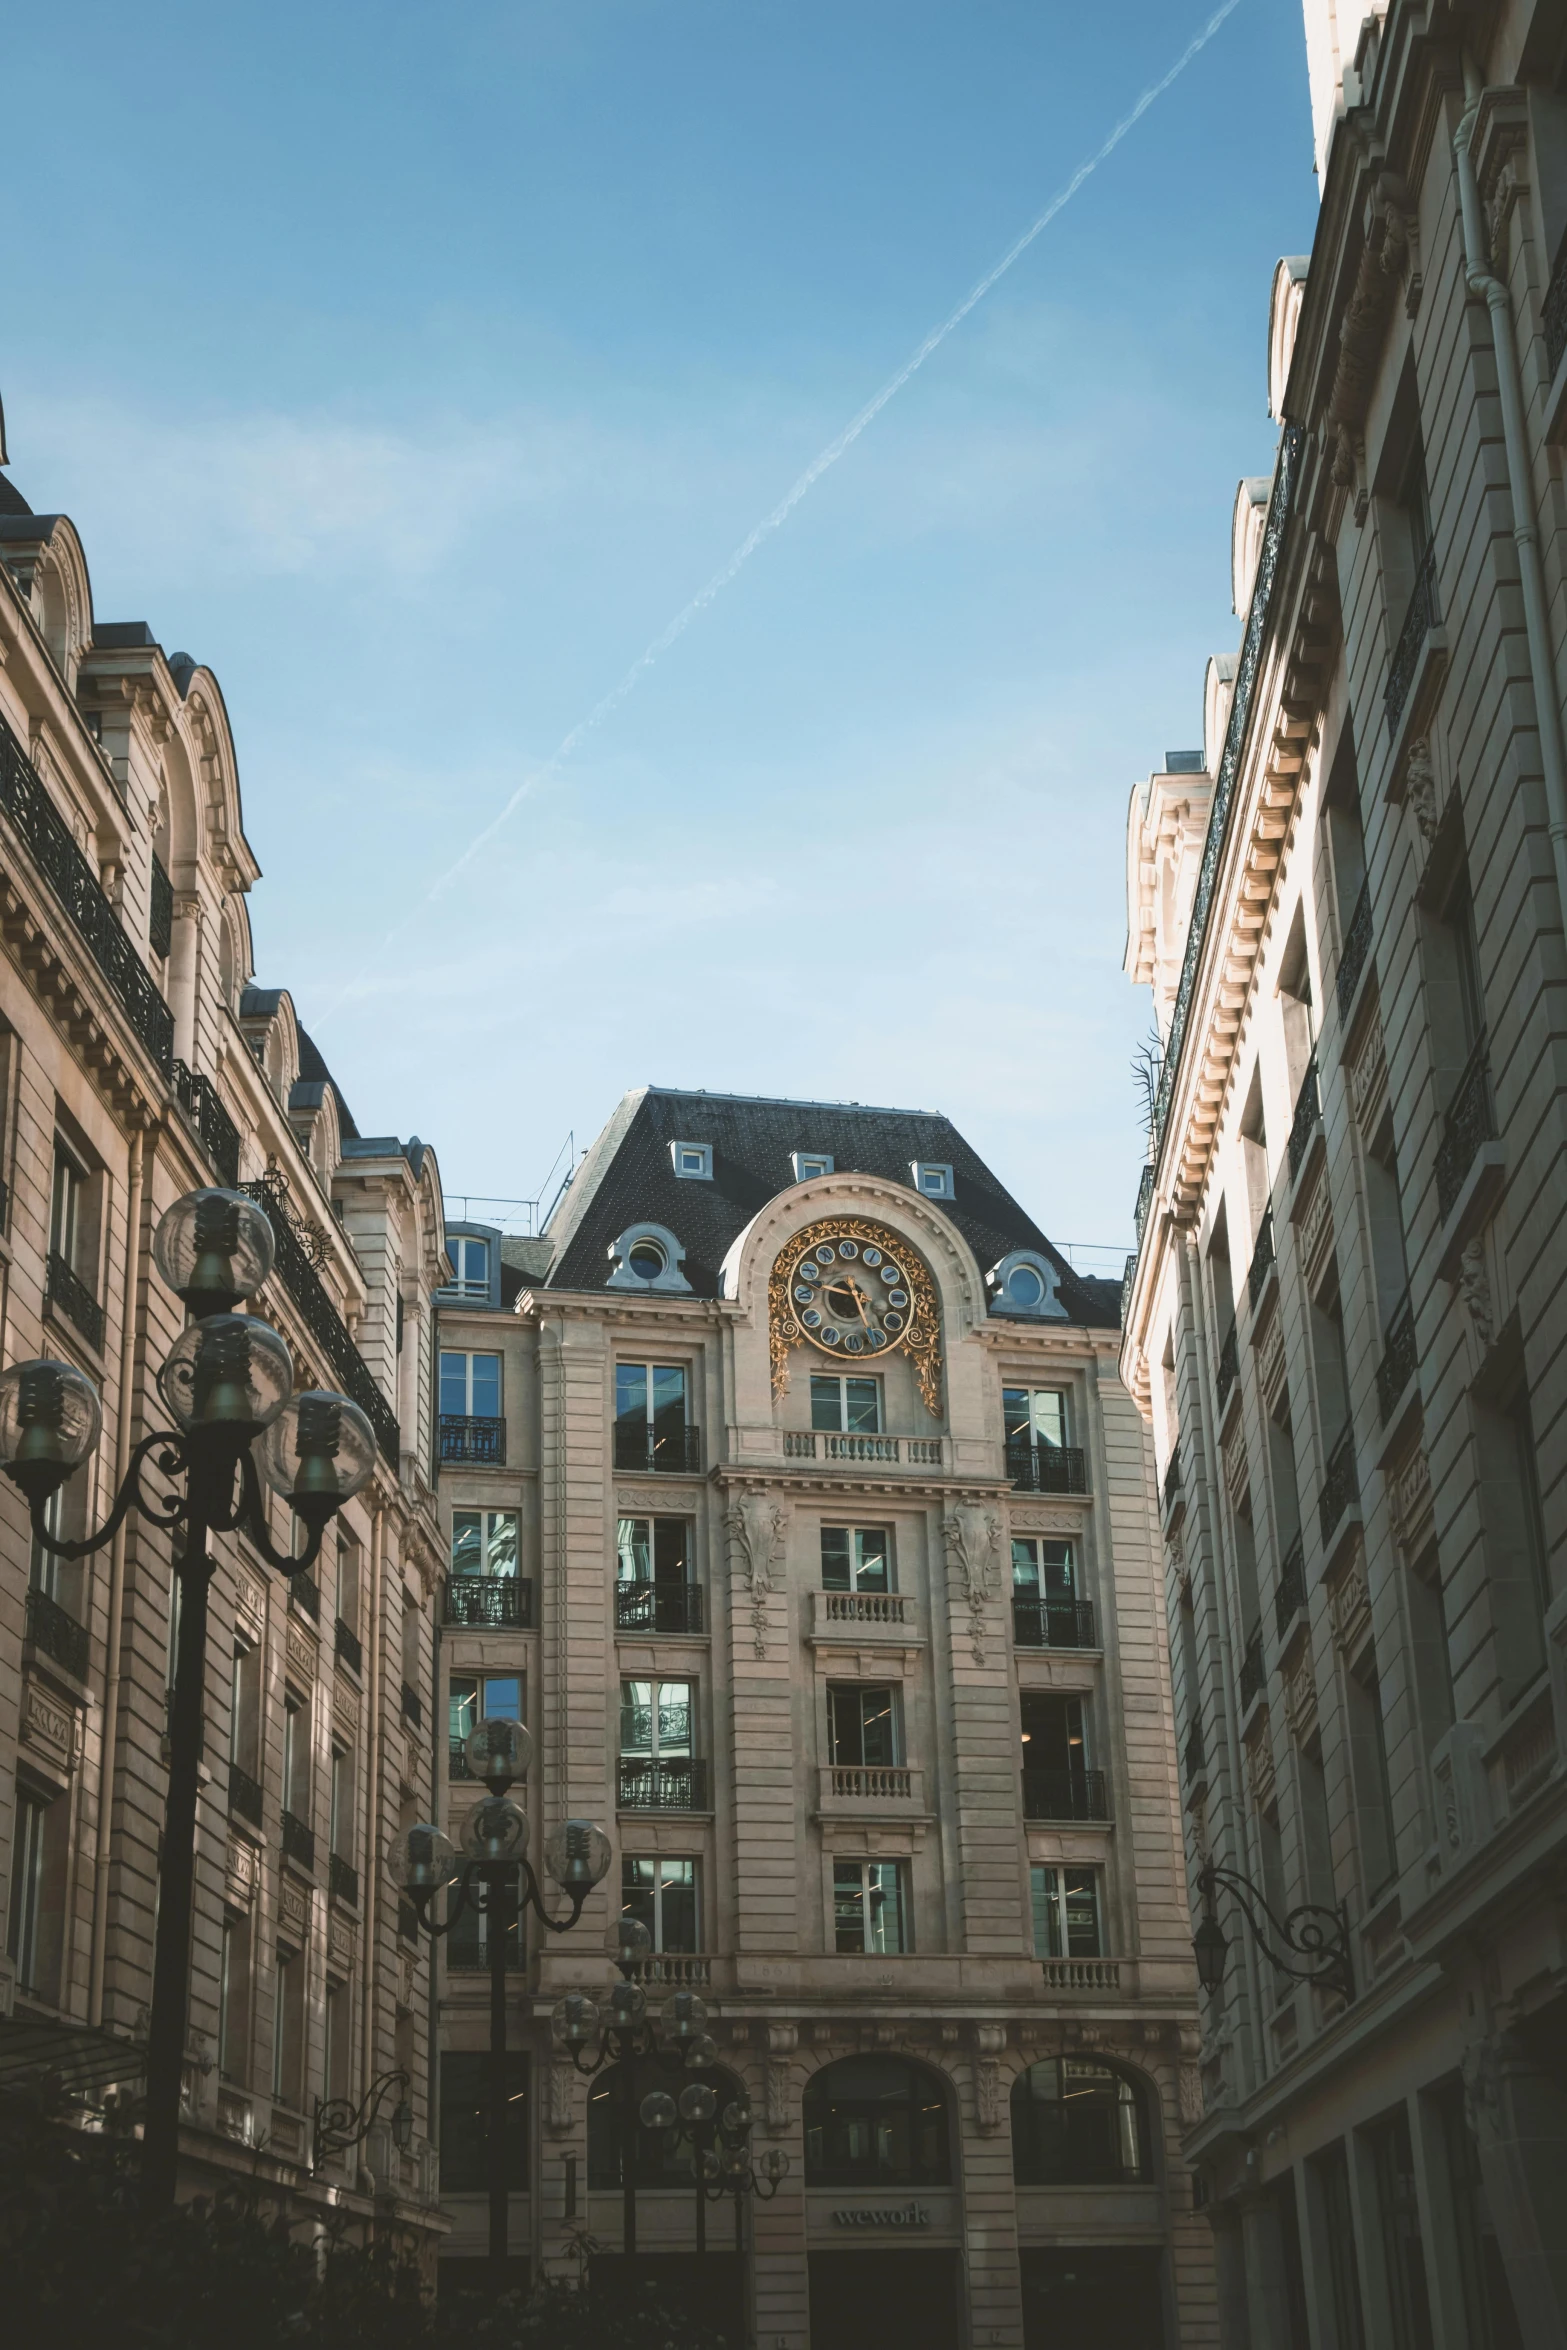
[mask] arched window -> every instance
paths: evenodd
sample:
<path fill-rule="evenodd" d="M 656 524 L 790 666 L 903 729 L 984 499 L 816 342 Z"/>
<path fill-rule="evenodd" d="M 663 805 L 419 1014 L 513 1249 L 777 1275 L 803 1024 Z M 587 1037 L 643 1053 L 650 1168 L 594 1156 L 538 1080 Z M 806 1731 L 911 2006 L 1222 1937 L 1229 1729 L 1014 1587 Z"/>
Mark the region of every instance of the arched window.
<path fill-rule="evenodd" d="M 806 2181 L 813 2185 L 869 2188 L 944 2185 L 951 2182 L 946 2095 L 940 2077 L 923 2065 L 890 2057 L 854 2057 L 827 2066 L 812 2078 L 804 2097 Z"/>
<path fill-rule="evenodd" d="M 1146 2116 L 1142 2092 L 1129 2076 L 1108 2065 L 1075 2057 L 1039 2061 L 1016 2078 L 1011 2097 L 1014 2179 L 1020 2185 L 1135 2185 L 1149 2179 Z"/>
<path fill-rule="evenodd" d="M 606 2066 L 593 2080 L 588 2102 L 588 2182 L 590 2189 L 614 2190 L 622 2187 L 621 2154 L 626 2072 L 619 2063 Z M 640 2188 L 682 2188 L 694 2193 L 691 2145 L 674 2131 L 655 2132 L 645 2128 L 637 2122 L 636 2184 Z M 700 2080 L 715 2092 L 719 2116 L 732 2101 L 748 2102 L 748 2092 L 735 2076 L 719 2067 L 684 2074 L 647 2058 L 632 2063 L 634 2098 L 639 2116 L 642 2100 L 658 2089 L 678 2098 L 682 2088 Z"/>

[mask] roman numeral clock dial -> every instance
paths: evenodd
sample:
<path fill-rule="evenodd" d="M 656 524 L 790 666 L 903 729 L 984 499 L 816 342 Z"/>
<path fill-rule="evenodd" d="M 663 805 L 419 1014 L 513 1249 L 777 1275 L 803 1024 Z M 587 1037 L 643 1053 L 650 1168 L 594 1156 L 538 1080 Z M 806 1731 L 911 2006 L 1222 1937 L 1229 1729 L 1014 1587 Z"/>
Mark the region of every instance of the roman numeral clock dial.
<path fill-rule="evenodd" d="M 776 1260 L 769 1288 L 774 1388 L 781 1393 L 787 1386 L 789 1352 L 801 1344 L 837 1359 L 864 1362 L 902 1347 L 915 1358 L 923 1396 L 932 1412 L 939 1409 L 938 1319 L 934 1284 L 924 1263 L 895 1233 L 861 1218 L 836 1218 L 812 1226 L 791 1241 Z"/>

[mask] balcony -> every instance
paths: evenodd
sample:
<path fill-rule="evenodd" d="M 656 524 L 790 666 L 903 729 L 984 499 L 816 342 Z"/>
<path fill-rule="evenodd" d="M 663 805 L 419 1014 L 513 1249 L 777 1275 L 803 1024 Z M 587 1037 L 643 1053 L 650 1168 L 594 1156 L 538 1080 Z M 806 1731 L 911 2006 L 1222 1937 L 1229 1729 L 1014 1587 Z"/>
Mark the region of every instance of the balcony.
<path fill-rule="evenodd" d="M 624 1582 L 615 1585 L 615 1624 L 618 1631 L 639 1631 L 657 1634 L 700 1634 L 704 1629 L 703 1591 L 699 1585 L 650 1582 Z"/>
<path fill-rule="evenodd" d="M 261 1784 L 238 1765 L 230 1763 L 228 1786 L 230 1814 L 244 1819 L 259 1829 L 264 1825 L 264 1799 Z"/>
<path fill-rule="evenodd" d="M 915 1767 L 830 1764 L 818 1767 L 818 1813 L 838 1817 L 895 1817 L 923 1816 L 926 1809 L 923 1770 Z"/>
<path fill-rule="evenodd" d="M 940 1467 L 944 1458 L 941 1438 L 901 1438 L 887 1435 L 810 1431 L 786 1431 L 783 1436 L 783 1454 L 786 1459 L 818 1459 L 837 1462 Z"/>
<path fill-rule="evenodd" d="M 439 1459 L 442 1464 L 504 1465 L 506 1458 L 506 1422 L 502 1417 L 440 1414 L 438 1426 Z"/>
<path fill-rule="evenodd" d="M 662 1428 L 633 1420 L 614 1423 L 614 1465 L 617 1471 L 680 1474 L 700 1474 L 702 1467 L 701 1431 L 693 1426 Z"/>
<path fill-rule="evenodd" d="M 1567 346 L 1567 239 L 1558 253 L 1542 307 L 1542 322 L 1547 358 L 1546 378 L 1554 379 Z"/>
<path fill-rule="evenodd" d="M 62 1256 L 51 1248 L 47 1261 L 46 1292 L 49 1303 L 63 1313 L 94 1351 L 101 1354 L 104 1346 L 106 1319 L 104 1309 Z"/>
<path fill-rule="evenodd" d="M 171 1067 L 174 1088 L 181 1105 L 194 1124 L 200 1140 L 224 1187 L 235 1189 L 239 1182 L 240 1134 L 210 1079 L 191 1070 L 183 1060 L 176 1059 Z"/>
<path fill-rule="evenodd" d="M 889 1635 L 901 1641 L 916 1628 L 915 1603 L 904 1594 L 868 1591 L 819 1590 L 812 1593 L 813 1620 L 812 1638 L 858 1640 Z"/>
<path fill-rule="evenodd" d="M 1359 983 L 1371 950 L 1372 931 L 1369 883 L 1369 879 L 1363 882 L 1345 934 L 1336 979 L 1336 1000 L 1340 1025 L 1346 1025 Z"/>
<path fill-rule="evenodd" d="M 618 1769 L 617 1808 L 623 1811 L 644 1811 L 706 1813 L 710 1808 L 708 1763 L 695 1758 L 645 1761 L 621 1758 Z"/>
<path fill-rule="evenodd" d="M 1497 1136 L 1485 1035 L 1483 1031 L 1470 1055 L 1445 1115 L 1443 1135 L 1436 1156 L 1436 1178 L 1439 1213 L 1444 1222 L 1455 1206 L 1480 1147 Z"/>
<path fill-rule="evenodd" d="M 286 1204 L 286 1185 L 275 1175 L 264 1176 L 256 1182 L 235 1186 L 263 1208 L 274 1231 L 276 1274 L 292 1297 L 309 1331 L 321 1346 L 337 1376 L 342 1390 L 365 1411 L 373 1426 L 381 1454 L 395 1469 L 400 1463 L 401 1438 L 398 1420 L 359 1352 L 299 1238 Z"/>
<path fill-rule="evenodd" d="M 1346 1424 L 1328 1456 L 1319 1501 L 1320 1534 L 1324 1548 L 1329 1546 L 1330 1539 L 1345 1511 L 1359 1502 L 1358 1476 L 1352 1425 Z"/>
<path fill-rule="evenodd" d="M 1154 1193 L 1155 1183 L 1155 1172 L 1152 1164 L 1144 1165 L 1140 1179 L 1134 1219 L 1137 1246 L 1140 1250 Z"/>
<path fill-rule="evenodd" d="M 1241 1664 L 1239 1676 L 1239 1699 L 1242 1715 L 1262 1692 L 1266 1679 L 1261 1630 L 1259 1625 L 1252 1633 L 1247 1643 Z"/>
<path fill-rule="evenodd" d="M 417 1691 L 406 1679 L 401 1682 L 401 1712 L 404 1720 L 417 1730 L 422 1728 L 422 1704 Z"/>
<path fill-rule="evenodd" d="M 1218 1411 L 1222 1415 L 1238 1374 L 1238 1341 L 1236 1324 L 1232 1320 L 1226 1337 L 1221 1348 L 1216 1373 L 1216 1402 Z"/>
<path fill-rule="evenodd" d="M 1045 1494 L 1086 1495 L 1088 1491 L 1085 1454 L 1080 1448 L 1025 1444 L 1006 1446 L 1006 1474 L 1014 1490 Z"/>
<path fill-rule="evenodd" d="M 315 1865 L 315 1840 L 313 1832 L 305 1822 L 285 1807 L 281 1816 L 281 1845 L 284 1856 L 304 1870 L 313 1873 Z"/>
<path fill-rule="evenodd" d="M 1105 1958 L 1048 1958 L 1040 1961 L 1045 1988 L 1051 1992 L 1119 1993 L 1121 1986 L 1121 1960 Z"/>
<path fill-rule="evenodd" d="M 172 944 L 173 890 L 171 879 L 156 852 L 152 855 L 149 921 L 149 946 L 160 959 L 167 960 Z"/>
<path fill-rule="evenodd" d="M 95 874 L 10 727 L 0 719 L 0 805 L 94 959 L 140 1041 L 166 1076 L 173 1065 L 174 1015 L 154 985 Z"/>
<path fill-rule="evenodd" d="M 1309 1062 L 1296 1100 L 1288 1142 L 1288 1159 L 1292 1183 L 1297 1180 L 1308 1153 L 1311 1142 L 1321 1118 L 1321 1109 L 1317 1062 L 1314 1054 Z"/>
<path fill-rule="evenodd" d="M 1271 1204 L 1265 1209 L 1258 1231 L 1248 1273 L 1248 1294 L 1250 1306 L 1254 1314 L 1276 1260 L 1272 1209 Z"/>
<path fill-rule="evenodd" d="M 1061 1649 L 1098 1649 L 1095 1611 L 1091 1602 L 1014 1596 L 1012 1603 L 1014 1645 L 1019 1648 Z"/>
<path fill-rule="evenodd" d="M 290 1607 L 309 1618 L 313 1624 L 319 1624 L 320 1610 L 320 1597 L 318 1585 L 308 1573 L 302 1572 L 288 1578 L 288 1595 Z"/>
<path fill-rule="evenodd" d="M 358 1636 L 340 1617 L 336 1622 L 334 1637 L 336 1658 L 357 1675 L 362 1673 L 363 1663 L 362 1644 Z"/>
<path fill-rule="evenodd" d="M 1303 1554 L 1303 1535 L 1298 1531 L 1281 1562 L 1275 1600 L 1275 1620 L 1277 1636 L 1281 1642 L 1294 1618 L 1305 1606 L 1306 1599 Z"/>
<path fill-rule="evenodd" d="M 1024 1820 L 1045 1822 L 1108 1821 L 1109 1815 L 1106 1776 L 1102 1770 L 1064 1771 L 1022 1771 Z"/>
<path fill-rule="evenodd" d="M 328 1885 L 330 1898 L 354 1909 L 359 1907 L 359 1879 L 357 1870 L 339 1854 L 333 1852 L 329 1859 Z"/>
<path fill-rule="evenodd" d="M 1183 1764 L 1185 1782 L 1189 1789 L 1204 1775 L 1206 1768 L 1205 1742 L 1200 1717 L 1194 1717 L 1189 1726 L 1184 1746 Z"/>
<path fill-rule="evenodd" d="M 512 1576 L 455 1573 L 446 1577 L 445 1623 L 449 1626 L 513 1630 L 533 1628 L 533 1581 Z"/>
<path fill-rule="evenodd" d="M 1392 657 L 1383 694 L 1389 734 L 1395 732 L 1414 678 L 1421 647 L 1438 618 L 1435 585 L 1434 548 L 1428 547 L 1419 565 L 1410 598 Z"/>
<path fill-rule="evenodd" d="M 1387 1330 L 1383 1352 L 1376 1375 L 1380 1422 L 1385 1427 L 1416 1371 L 1416 1341 L 1412 1307 L 1407 1293 L 1395 1309 Z"/>
<path fill-rule="evenodd" d="M 88 1630 L 53 1599 L 40 1590 L 29 1588 L 26 1597 L 25 1637 L 36 1651 L 81 1683 L 87 1681 L 90 1662 L 90 1636 Z"/>
<path fill-rule="evenodd" d="M 649 1954 L 630 1963 L 630 1979 L 643 1985 L 664 1988 L 707 1989 L 712 1982 L 712 1958 L 707 1954 L 662 1952 Z"/>

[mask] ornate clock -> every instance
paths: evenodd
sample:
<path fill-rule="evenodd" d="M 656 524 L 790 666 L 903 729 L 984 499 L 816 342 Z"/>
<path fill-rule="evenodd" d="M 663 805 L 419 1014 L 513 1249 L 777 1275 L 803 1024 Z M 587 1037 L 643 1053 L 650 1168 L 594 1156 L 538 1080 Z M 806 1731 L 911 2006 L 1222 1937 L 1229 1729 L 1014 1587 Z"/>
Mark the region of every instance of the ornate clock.
<path fill-rule="evenodd" d="M 939 1320 L 934 1282 L 923 1262 L 897 1232 L 860 1217 L 834 1217 L 812 1225 L 789 1241 L 774 1263 L 769 1290 L 773 1390 L 779 1395 L 787 1389 L 790 1349 L 803 1343 L 844 1365 L 863 1365 L 895 1349 L 907 1350 L 915 1364 L 923 1399 L 933 1414 L 940 1410 Z"/>

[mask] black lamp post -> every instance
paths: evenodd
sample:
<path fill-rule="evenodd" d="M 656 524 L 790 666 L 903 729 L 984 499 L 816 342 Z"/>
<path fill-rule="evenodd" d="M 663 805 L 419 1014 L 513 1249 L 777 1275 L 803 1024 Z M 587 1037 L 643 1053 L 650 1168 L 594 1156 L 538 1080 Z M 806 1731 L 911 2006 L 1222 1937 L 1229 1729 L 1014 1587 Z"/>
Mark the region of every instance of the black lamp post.
<path fill-rule="evenodd" d="M 1223 1982 L 1229 1945 L 1217 1915 L 1217 1896 L 1221 1887 L 1230 1894 L 1249 1926 L 1254 1942 L 1275 1967 L 1288 1976 L 1338 1992 L 1348 2004 L 1355 1996 L 1347 1910 L 1318 1904 L 1301 1904 L 1280 1920 L 1248 1879 L 1209 1860 L 1204 1863 L 1197 1880 L 1204 1912 L 1192 1941 L 1200 1984 L 1207 1993 L 1218 1992 Z"/>
<path fill-rule="evenodd" d="M 367 1417 L 348 1398 L 324 1390 L 292 1395 L 292 1361 L 286 1343 L 264 1321 L 232 1310 L 263 1285 L 273 1265 L 274 1233 L 263 1211 L 242 1194 L 206 1188 L 183 1197 L 162 1217 L 153 1239 L 154 1262 L 193 1317 L 170 1351 L 157 1382 L 178 1428 L 153 1433 L 137 1444 L 105 1525 L 78 1542 L 57 1539 L 47 1524 L 48 1503 L 95 1447 L 102 1423 L 92 1383 L 70 1363 L 44 1359 L 14 1365 L 0 1376 L 0 1466 L 26 1496 L 35 1540 L 58 1558 L 79 1559 L 108 1544 L 134 1506 L 160 1527 L 184 1529 L 175 1562 L 179 1607 L 148 2053 L 143 2175 L 145 2198 L 154 2207 L 174 2201 L 187 2012 L 197 1798 L 202 1747 L 211 1533 L 240 1530 L 275 1570 L 294 1577 L 314 1565 L 329 1519 L 372 1475 L 377 1445 Z M 286 1497 L 308 1533 L 299 1556 L 280 1555 L 269 1541 L 260 1476 Z M 175 1489 L 149 1498 L 140 1481 L 149 1465 Z"/>
<path fill-rule="evenodd" d="M 506 2165 L 506 2125 L 508 2112 L 506 1990 L 507 1944 L 525 1901 L 549 1931 L 562 1934 L 576 1925 L 589 1894 L 605 1875 L 611 1858 L 609 1841 L 594 1823 L 574 1819 L 556 1827 L 544 1841 L 544 1873 L 567 1894 L 571 1910 L 563 1920 L 548 1915 L 527 1853 L 528 1821 L 507 1790 L 524 1775 L 533 1749 L 532 1736 L 520 1722 L 497 1718 L 479 1722 L 465 1742 L 468 1769 L 485 1787 L 484 1796 L 462 1825 L 463 1860 L 449 1837 L 431 1824 L 414 1825 L 394 1839 L 388 1858 L 389 1874 L 414 1907 L 420 1925 L 435 1940 L 448 1934 L 469 1908 L 486 1920 L 490 1987 L 490 2052 L 488 2146 L 489 2247 L 497 2291 L 505 2284 L 510 2190 Z M 430 1915 L 437 1892 L 455 1883 L 442 1924 Z"/>
<path fill-rule="evenodd" d="M 716 2094 L 708 2084 L 698 2081 L 687 2086 L 676 2100 L 663 2091 L 654 2091 L 641 2101 L 640 2116 L 643 2126 L 658 2133 L 669 2132 L 691 2147 L 696 2196 L 697 2253 L 706 2252 L 705 2203 L 733 2197 L 736 2254 L 743 2253 L 743 2203 L 748 2193 L 772 2200 L 789 2169 L 789 2156 L 781 2149 L 769 2149 L 757 2166 L 751 2153 L 752 2112 L 745 2097 L 736 2098 L 718 2114 Z"/>

